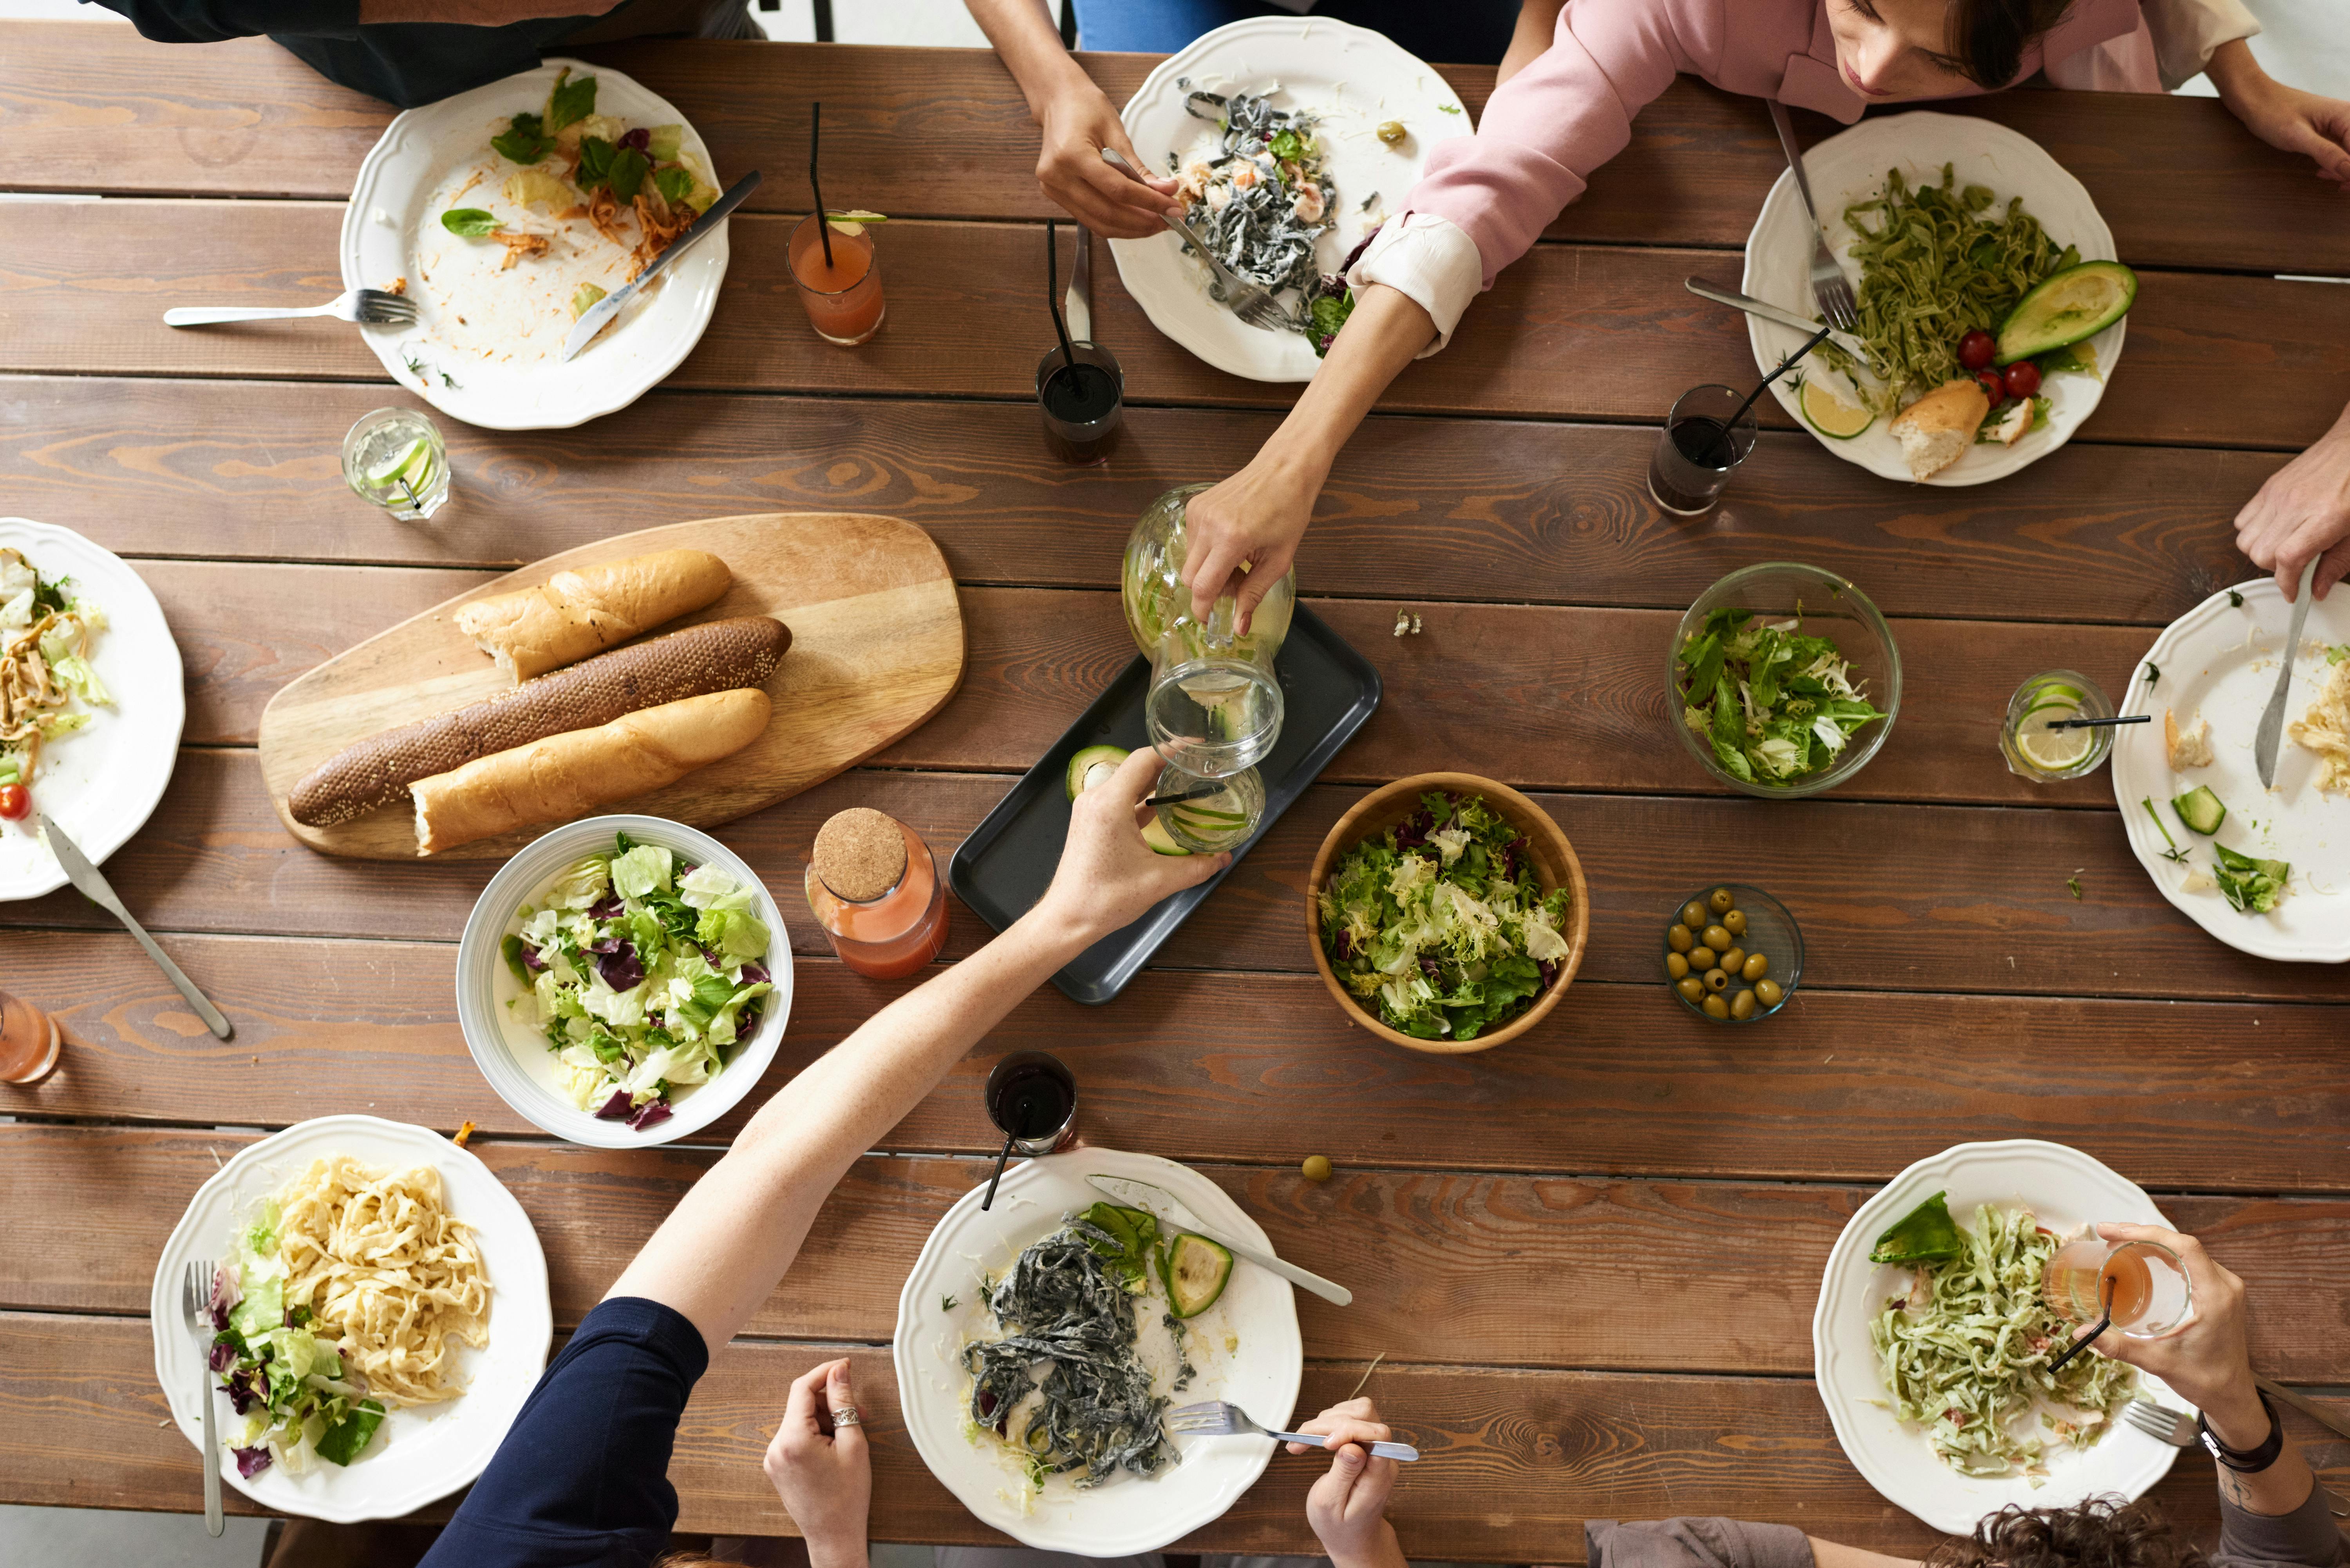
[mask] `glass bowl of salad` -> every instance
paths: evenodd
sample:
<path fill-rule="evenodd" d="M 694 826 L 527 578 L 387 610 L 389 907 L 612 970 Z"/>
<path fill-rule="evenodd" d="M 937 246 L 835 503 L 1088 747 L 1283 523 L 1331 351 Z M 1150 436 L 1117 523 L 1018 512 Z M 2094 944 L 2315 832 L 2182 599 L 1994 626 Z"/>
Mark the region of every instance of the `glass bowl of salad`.
<path fill-rule="evenodd" d="M 1803 797 L 1832 788 L 1865 767 L 1888 736 L 1899 704 L 1902 674 L 1898 649 L 1885 619 L 1866 595 L 1841 575 L 1799 563 L 1772 561 L 1735 571 L 1708 588 L 1682 617 L 1667 654 L 1668 703 L 1680 741 L 1709 773 L 1733 790 L 1765 798 Z"/>
<path fill-rule="evenodd" d="M 658 817 L 618 814 L 581 820 L 553 830 L 519 851 L 490 881 L 467 920 L 457 961 L 457 999 L 461 1025 L 476 1064 L 509 1107 L 546 1133 L 591 1147 L 632 1147 L 675 1139 L 707 1127 L 747 1096 L 775 1057 L 792 998 L 792 953 L 779 910 L 763 883 L 739 857 L 704 832 Z"/>
<path fill-rule="evenodd" d="M 1533 800 L 1494 781 L 1462 773 L 1429 773 L 1400 779 L 1370 793 L 1342 815 L 1325 838 L 1312 868 L 1305 913 L 1308 938 L 1321 979 L 1349 1020 L 1390 1044 L 1440 1054 L 1479 1052 L 1517 1038 L 1550 1013 L 1575 973 L 1589 940 L 1589 894 L 1578 857 L 1565 835 Z"/>

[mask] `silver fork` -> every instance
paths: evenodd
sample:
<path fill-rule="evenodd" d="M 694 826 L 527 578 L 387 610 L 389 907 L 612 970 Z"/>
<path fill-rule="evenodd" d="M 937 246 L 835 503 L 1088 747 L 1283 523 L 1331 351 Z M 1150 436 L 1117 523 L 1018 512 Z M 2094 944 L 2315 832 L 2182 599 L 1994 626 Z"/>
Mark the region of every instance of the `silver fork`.
<path fill-rule="evenodd" d="M 1208 1436 L 1257 1433 L 1278 1440 L 1324 1448 L 1329 1447 L 1328 1439 L 1322 1436 L 1274 1430 L 1257 1424 L 1236 1406 L 1223 1402 L 1207 1402 L 1170 1410 L 1162 1419 L 1165 1429 L 1173 1434 Z M 1407 1445 L 1381 1440 L 1369 1446 L 1373 1456 L 1409 1462 L 1420 1459 L 1418 1449 Z"/>
<path fill-rule="evenodd" d="M 420 318 L 416 302 L 403 296 L 369 288 L 353 288 L 323 306 L 309 307 L 173 307 L 163 314 L 164 324 L 176 327 L 236 322 L 326 317 L 367 325 L 411 325 Z"/>
<path fill-rule="evenodd" d="M 1184 238 L 1208 263 L 1225 292 L 1225 302 L 1244 323 L 1265 330 L 1284 330 L 1295 324 L 1291 314 L 1283 308 L 1265 287 L 1232 271 L 1183 221 L 1163 212 L 1160 216 L 1168 227 Z M 1116 150 L 1106 147 L 1100 150 L 1103 160 L 1136 179 L 1142 179 L 1139 171 Z"/>
<path fill-rule="evenodd" d="M 210 1355 L 215 1332 L 210 1313 L 215 1268 L 211 1261 L 190 1261 L 183 1278 L 182 1306 L 191 1328 L 195 1332 L 199 1359 L 206 1529 L 211 1536 L 221 1537 L 224 1532 L 219 1447 L 215 1428 L 215 1416 Z"/>
<path fill-rule="evenodd" d="M 2195 1447 L 2199 1443 L 2198 1422 L 2193 1415 L 2175 1411 L 2142 1396 L 2133 1399 L 2123 1410 L 2124 1420 L 2130 1426 L 2176 1448 L 2186 1449 Z"/>
<path fill-rule="evenodd" d="M 1809 220 L 1814 244 L 1809 275 L 1810 288 L 1828 322 L 1843 332 L 1856 331 L 1858 321 L 1854 291 L 1829 248 L 1811 192 L 1792 121 L 1783 105 L 1772 99 L 1767 105 Z"/>

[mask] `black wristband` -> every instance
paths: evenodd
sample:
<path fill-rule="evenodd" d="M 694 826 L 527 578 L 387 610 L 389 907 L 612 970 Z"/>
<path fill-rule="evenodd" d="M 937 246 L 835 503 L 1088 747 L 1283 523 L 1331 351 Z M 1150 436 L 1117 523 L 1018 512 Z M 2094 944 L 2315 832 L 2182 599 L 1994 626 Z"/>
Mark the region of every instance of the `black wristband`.
<path fill-rule="evenodd" d="M 2271 1428 L 2265 1440 L 2255 1449 L 2243 1450 L 2230 1449 L 2215 1435 L 2205 1418 L 2199 1415 L 2198 1430 L 2204 1445 L 2220 1465 L 2240 1473 L 2258 1473 L 2272 1466 L 2281 1456 L 2284 1438 L 2281 1419 L 2265 1392 L 2257 1394 L 2262 1406 L 2270 1417 Z"/>

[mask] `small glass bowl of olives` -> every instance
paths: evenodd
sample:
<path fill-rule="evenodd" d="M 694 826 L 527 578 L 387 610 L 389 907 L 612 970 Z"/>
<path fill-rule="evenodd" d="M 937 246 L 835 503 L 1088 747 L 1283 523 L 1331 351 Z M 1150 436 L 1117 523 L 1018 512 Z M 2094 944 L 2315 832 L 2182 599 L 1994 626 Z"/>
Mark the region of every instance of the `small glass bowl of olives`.
<path fill-rule="evenodd" d="M 1804 951 L 1799 926 L 1783 904 L 1757 887 L 1733 883 L 1713 883 L 1687 895 L 1668 917 L 1662 957 L 1669 986 L 1688 1010 L 1713 1023 L 1757 1023 L 1783 1007 L 1797 987 Z"/>

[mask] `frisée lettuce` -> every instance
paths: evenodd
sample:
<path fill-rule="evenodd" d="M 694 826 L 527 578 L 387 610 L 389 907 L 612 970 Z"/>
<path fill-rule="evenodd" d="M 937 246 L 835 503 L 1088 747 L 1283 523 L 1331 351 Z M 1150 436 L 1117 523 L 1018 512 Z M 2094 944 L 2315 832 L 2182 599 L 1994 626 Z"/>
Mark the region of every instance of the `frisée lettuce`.
<path fill-rule="evenodd" d="M 1701 628 L 1687 637 L 1676 656 L 1685 724 L 1710 747 L 1721 768 L 1742 781 L 1783 786 L 1831 765 L 1862 727 L 1887 716 L 1872 706 L 1832 639 L 1803 634 L 1800 609 L 1794 619 L 1761 625 L 1748 609 L 1721 608 L 1710 612 Z"/>
<path fill-rule="evenodd" d="M 226 1439 L 242 1475 L 249 1479 L 277 1463 L 290 1475 L 307 1472 L 317 1459 L 346 1467 L 368 1447 L 387 1413 L 384 1404 L 369 1397 L 365 1380 L 346 1368 L 337 1347 L 314 1335 L 309 1305 L 285 1306 L 287 1272 L 278 1238 L 279 1206 L 269 1199 L 234 1235 L 234 1256 L 216 1264 L 209 1314 L 216 1334 L 208 1362 L 244 1425 L 228 1432 Z"/>

